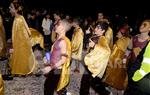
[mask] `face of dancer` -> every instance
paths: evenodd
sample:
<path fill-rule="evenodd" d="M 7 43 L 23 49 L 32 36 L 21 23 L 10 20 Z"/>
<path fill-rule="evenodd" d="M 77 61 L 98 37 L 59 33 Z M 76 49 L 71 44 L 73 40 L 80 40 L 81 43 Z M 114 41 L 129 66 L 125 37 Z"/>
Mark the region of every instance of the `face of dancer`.
<path fill-rule="evenodd" d="M 106 31 L 102 29 L 101 30 L 101 26 L 96 26 L 95 30 L 95 34 L 100 36 L 104 34 L 103 33 Z"/>
<path fill-rule="evenodd" d="M 11 3 L 9 7 L 11 15 L 14 16 L 15 16 L 16 10 L 13 3 Z"/>
<path fill-rule="evenodd" d="M 103 19 L 104 18 L 103 13 L 98 13 L 98 19 Z"/>
<path fill-rule="evenodd" d="M 50 19 L 50 15 L 48 13 L 46 16 L 47 19 Z"/>
<path fill-rule="evenodd" d="M 150 22 L 146 21 L 144 21 L 141 25 L 139 31 L 142 33 L 149 32 L 150 30 Z"/>
<path fill-rule="evenodd" d="M 53 14 L 55 21 L 59 20 L 60 18 L 60 16 L 56 14 Z"/>
<path fill-rule="evenodd" d="M 77 23 L 75 22 L 73 22 L 72 25 L 73 27 L 77 27 Z"/>
<path fill-rule="evenodd" d="M 55 27 L 55 32 L 59 34 L 61 34 L 65 28 L 64 27 L 61 21 L 58 21 L 60 22 L 56 24 Z"/>
<path fill-rule="evenodd" d="M 68 20 L 70 19 L 70 16 L 68 15 L 66 15 L 65 19 Z"/>

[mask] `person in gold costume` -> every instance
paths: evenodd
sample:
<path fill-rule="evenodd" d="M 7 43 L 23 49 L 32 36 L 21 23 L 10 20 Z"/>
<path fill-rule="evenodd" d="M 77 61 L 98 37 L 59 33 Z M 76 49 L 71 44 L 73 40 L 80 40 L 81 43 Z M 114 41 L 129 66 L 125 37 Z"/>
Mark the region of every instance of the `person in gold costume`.
<path fill-rule="evenodd" d="M 0 75 L 0 95 L 4 95 L 4 82 L 3 81 L 1 73 Z"/>
<path fill-rule="evenodd" d="M 0 70 L 0 95 L 4 95 L 4 85 L 2 75 Z M 0 52 L 1 52 L 3 48 L 3 44 L 2 43 L 3 41 L 1 37 L 0 38 Z"/>
<path fill-rule="evenodd" d="M 73 71 L 77 72 L 80 72 L 80 63 L 78 63 L 82 60 L 82 56 L 83 44 L 83 40 L 84 34 L 80 26 L 79 27 L 80 23 L 81 23 L 79 18 L 75 18 L 73 21 L 73 27 L 75 27 L 74 32 L 72 36 L 72 42 L 71 40 L 72 50 L 72 58 L 75 62 L 75 70 Z"/>
<path fill-rule="evenodd" d="M 0 58 L 3 57 L 1 58 L 6 57 L 6 51 L 7 53 L 6 46 L 6 39 L 5 30 L 3 24 L 3 20 L 1 14 L 0 15 L 0 33 L 1 41 L 3 42 L 1 42 L 3 45 L 3 47 L 0 53 Z"/>
<path fill-rule="evenodd" d="M 101 22 L 105 22 L 109 23 L 108 19 L 106 17 L 103 12 L 98 12 L 97 14 L 97 18 L 96 23 Z"/>
<path fill-rule="evenodd" d="M 53 25 L 53 27 L 51 35 L 51 40 L 53 44 L 54 42 L 57 38 L 57 34 L 55 32 L 55 25 L 60 22 L 58 21 L 61 21 L 61 13 L 57 12 L 53 14 L 55 21 Z"/>
<path fill-rule="evenodd" d="M 117 89 L 117 94 L 122 95 L 123 90 L 125 90 L 127 86 L 127 79 L 126 64 L 123 64 L 122 60 L 123 58 L 128 45 L 129 45 L 130 40 L 129 35 L 129 26 L 126 24 L 122 26 L 119 30 L 117 34 L 117 36 L 118 40 L 115 43 L 113 47 L 111 55 L 109 61 L 106 71 L 106 75 L 105 73 L 104 78 L 105 83 L 106 83 L 110 86 L 116 89 Z"/>
<path fill-rule="evenodd" d="M 107 32 L 106 30 L 105 36 L 107 40 L 107 44 L 108 43 L 111 50 L 112 50 L 113 46 L 113 31 L 111 27 L 109 25 Z"/>
<path fill-rule="evenodd" d="M 19 5 L 20 4 L 16 1 L 13 1 L 10 5 L 9 10 L 10 8 L 10 13 L 15 17 L 14 20 L 12 30 L 12 47 L 13 49 L 12 54 L 10 58 L 10 62 L 11 72 L 13 75 L 27 75 L 33 73 L 35 71 L 37 64 L 37 60 L 36 62 L 35 57 L 32 50 L 31 33 L 27 24 L 23 16 L 21 15 L 23 7 Z"/>
<path fill-rule="evenodd" d="M 89 90 L 91 86 L 95 91 L 101 95 L 108 95 L 112 94 L 110 92 L 106 90 L 104 85 L 101 81 L 102 78 L 104 74 L 105 70 L 106 69 L 110 54 L 111 54 L 111 51 L 109 45 L 108 45 L 106 37 L 104 36 L 108 28 L 108 23 L 104 22 L 98 22 L 96 25 L 95 31 L 95 35 L 100 37 L 95 37 L 98 38 L 99 38 L 97 42 L 98 43 L 93 43 L 96 42 L 93 38 L 93 42 L 91 37 L 89 45 L 90 48 L 93 48 L 93 50 L 92 50 L 86 55 L 85 56 L 84 61 L 86 66 L 85 69 L 86 69 L 82 77 L 80 89 L 80 95 L 89 95 Z"/>
<path fill-rule="evenodd" d="M 109 45 L 111 50 L 112 50 L 113 44 L 113 31 L 111 27 L 109 26 L 105 34 L 105 36 Z M 97 19 L 96 23 L 99 22 L 105 22 L 109 24 L 110 24 L 110 23 L 106 17 L 102 12 L 99 12 L 97 15 Z"/>
<path fill-rule="evenodd" d="M 47 74 L 47 77 L 44 86 L 44 95 L 53 95 L 55 90 L 56 90 L 57 94 L 60 95 L 66 95 L 66 86 L 68 85 L 70 77 L 70 67 L 71 51 L 71 43 L 69 39 L 65 36 L 66 33 L 71 27 L 70 23 L 65 20 L 61 20 L 58 24 L 55 25 L 55 31 L 58 35 L 58 37 L 54 43 L 51 49 L 51 51 L 50 64 L 46 64 L 48 65 L 44 68 L 42 70 L 44 74 Z M 47 63 L 46 60 L 45 63 Z"/>

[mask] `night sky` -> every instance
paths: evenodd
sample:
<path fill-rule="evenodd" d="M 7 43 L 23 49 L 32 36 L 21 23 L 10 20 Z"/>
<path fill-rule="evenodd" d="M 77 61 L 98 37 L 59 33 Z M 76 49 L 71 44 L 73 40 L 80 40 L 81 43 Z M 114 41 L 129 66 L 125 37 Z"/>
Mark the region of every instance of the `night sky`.
<path fill-rule="evenodd" d="M 84 14 L 87 13 L 95 12 L 97 10 L 103 10 L 107 13 L 116 12 L 116 13 L 118 12 L 122 14 L 131 14 L 140 13 L 138 12 L 142 13 L 146 13 L 147 12 L 148 14 L 149 8 L 150 10 L 148 3 L 149 5 L 148 1 L 144 0 L 140 1 L 142 0 L 24 0 L 25 1 L 27 5 L 34 7 L 45 7 L 53 9 L 58 9 L 62 10 L 63 9 L 71 12 L 82 13 Z M 34 2 L 36 1 L 36 3 Z"/>
<path fill-rule="evenodd" d="M 103 12 L 109 15 L 114 14 L 131 15 L 144 14 L 148 14 L 148 16 L 150 12 L 149 11 L 150 7 L 149 6 L 148 0 L 20 0 L 24 2 L 26 7 L 35 8 L 48 8 L 52 10 L 60 10 L 65 11 L 72 14 L 86 15 L 90 15 L 97 12 L 98 10 Z M 9 2 L 7 2 L 12 0 L 0 0 L 0 6 L 5 6 L 9 4 Z"/>

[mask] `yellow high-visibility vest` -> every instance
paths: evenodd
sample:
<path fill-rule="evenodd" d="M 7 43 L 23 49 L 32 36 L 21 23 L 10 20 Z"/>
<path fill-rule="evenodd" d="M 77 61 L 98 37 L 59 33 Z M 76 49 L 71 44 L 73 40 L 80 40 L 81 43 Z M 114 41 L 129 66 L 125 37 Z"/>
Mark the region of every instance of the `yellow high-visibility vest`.
<path fill-rule="evenodd" d="M 132 76 L 133 81 L 139 81 L 140 80 L 149 73 L 150 73 L 150 42 L 149 42 L 144 53 L 143 59 L 141 65 L 140 69 L 139 69 L 135 72 L 133 78 Z"/>

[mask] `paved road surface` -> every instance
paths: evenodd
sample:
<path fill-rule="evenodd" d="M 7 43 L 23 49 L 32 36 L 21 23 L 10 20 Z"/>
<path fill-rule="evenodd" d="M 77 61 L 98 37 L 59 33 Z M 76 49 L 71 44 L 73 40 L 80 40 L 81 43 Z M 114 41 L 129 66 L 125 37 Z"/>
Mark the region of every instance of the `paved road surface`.
<path fill-rule="evenodd" d="M 32 76 L 24 77 L 14 77 L 14 79 L 10 81 L 4 81 L 5 89 L 5 95 L 44 95 L 43 92 L 43 86 L 45 79 L 45 77 L 43 76 L 37 77 L 33 75 Z M 75 72 L 71 71 L 71 76 L 70 83 L 67 89 L 68 89 L 68 92 L 72 94 L 70 95 L 79 95 L 80 82 L 82 74 L 84 70 L 83 66 L 81 64 L 80 67 L 81 72 L 79 73 L 73 73 Z M 92 90 L 90 90 L 91 94 L 92 95 L 96 95 L 96 93 Z M 2 64 L 0 65 L 5 64 L 7 63 L 7 61 L 4 61 L 0 63 Z M 4 69 L 4 66 L 5 65 L 1 66 L 2 70 L 3 73 Z M 73 63 L 71 67 L 73 68 L 70 70 L 73 70 L 74 64 L 74 62 L 71 63 Z M 37 55 L 38 52 L 34 53 Z M 39 64 L 41 62 L 40 60 Z"/>

